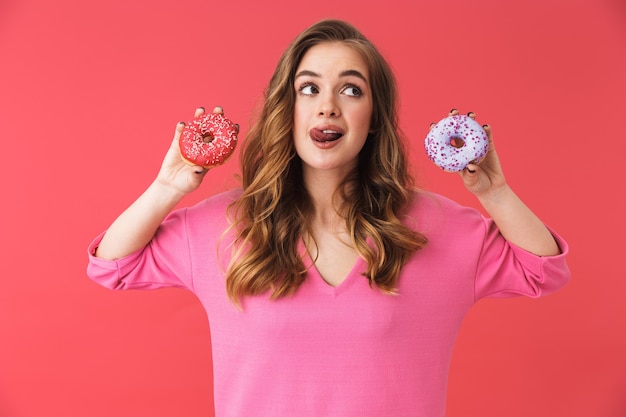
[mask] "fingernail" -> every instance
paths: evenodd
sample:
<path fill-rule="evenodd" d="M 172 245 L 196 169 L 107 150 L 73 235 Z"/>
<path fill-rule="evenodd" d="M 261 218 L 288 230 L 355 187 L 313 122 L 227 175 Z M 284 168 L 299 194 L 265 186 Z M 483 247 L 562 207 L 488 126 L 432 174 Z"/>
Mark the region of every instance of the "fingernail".
<path fill-rule="evenodd" d="M 468 117 L 472 117 L 476 115 L 475 114 L 474 112 L 468 112 L 467 115 Z"/>
<path fill-rule="evenodd" d="M 458 110 L 455 108 L 454 108 L 450 110 L 450 113 L 452 113 Z"/>
<path fill-rule="evenodd" d="M 466 168 L 469 173 L 475 173 L 475 170 L 468 168 Z"/>

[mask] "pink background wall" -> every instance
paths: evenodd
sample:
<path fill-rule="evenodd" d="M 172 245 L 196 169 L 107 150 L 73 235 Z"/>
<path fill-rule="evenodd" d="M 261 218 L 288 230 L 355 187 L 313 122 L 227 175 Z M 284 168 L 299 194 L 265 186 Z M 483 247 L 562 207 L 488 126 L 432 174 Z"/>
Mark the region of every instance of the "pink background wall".
<path fill-rule="evenodd" d="M 211 416 L 212 387 L 209 328 L 202 308 L 190 293 L 175 290 L 117 293 L 100 288 L 85 277 L 86 245 L 153 180 L 178 120 L 188 120 L 196 106 L 222 105 L 246 134 L 251 117 L 280 53 L 297 33 L 321 17 L 349 19 L 377 44 L 395 69 L 400 87 L 402 127 L 411 140 L 411 153 L 420 185 L 475 207 L 456 175 L 440 172 L 425 157 L 421 143 L 430 122 L 439 120 L 451 107 L 477 112 L 479 121 L 491 123 L 509 182 L 542 218 L 570 242 L 573 282 L 559 293 L 541 300 L 519 299 L 480 302 L 468 316 L 455 349 L 450 380 L 448 416 L 570 416 L 626 416 L 626 275 L 624 268 L 625 207 L 623 177 L 626 110 L 626 6 L 623 0 L 529 0 L 516 2 L 495 0 L 387 0 L 371 6 L 363 0 L 303 2 L 279 0 L 241 2 L 194 0 L 162 1 L 0 0 L 0 193 L 0 417 L 82 416 L 152 417 L 169 416 Z M 210 173 L 201 189 L 184 201 L 185 206 L 233 185 L 238 162 L 234 158 L 228 165 Z"/>

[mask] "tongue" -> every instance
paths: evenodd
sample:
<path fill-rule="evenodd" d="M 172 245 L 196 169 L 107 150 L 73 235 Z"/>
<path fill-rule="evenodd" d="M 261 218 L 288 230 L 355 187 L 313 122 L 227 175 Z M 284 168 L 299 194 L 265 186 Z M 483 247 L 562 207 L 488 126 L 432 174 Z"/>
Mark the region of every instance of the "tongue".
<path fill-rule="evenodd" d="M 321 142 L 333 141 L 339 139 L 342 135 L 343 134 L 337 132 L 333 132 L 325 133 L 324 131 L 316 129 L 311 129 L 310 134 L 311 138 L 316 141 Z"/>

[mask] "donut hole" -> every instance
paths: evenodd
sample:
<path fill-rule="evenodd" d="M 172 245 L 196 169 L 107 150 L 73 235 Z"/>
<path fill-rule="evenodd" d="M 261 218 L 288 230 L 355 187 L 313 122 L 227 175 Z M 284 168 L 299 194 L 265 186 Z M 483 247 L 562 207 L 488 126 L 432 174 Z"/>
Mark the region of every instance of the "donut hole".
<path fill-rule="evenodd" d="M 449 144 L 453 147 L 458 149 L 463 147 L 465 145 L 465 141 L 460 137 L 454 136 L 450 138 Z"/>
<path fill-rule="evenodd" d="M 202 141 L 205 143 L 209 143 L 213 141 L 214 140 L 214 136 L 208 133 L 206 133 L 202 135 Z"/>

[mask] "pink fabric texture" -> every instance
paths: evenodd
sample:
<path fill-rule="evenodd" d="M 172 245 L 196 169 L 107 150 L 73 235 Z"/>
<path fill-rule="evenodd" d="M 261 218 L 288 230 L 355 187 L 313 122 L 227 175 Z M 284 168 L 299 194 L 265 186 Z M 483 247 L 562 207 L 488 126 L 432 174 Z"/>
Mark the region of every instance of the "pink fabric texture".
<path fill-rule="evenodd" d="M 241 311 L 228 300 L 224 286 L 225 272 L 230 260 L 232 234 L 223 232 L 228 228 L 225 208 L 238 196 L 238 191 L 230 191 L 210 198 L 192 207 L 178 210 L 169 215 L 147 247 L 122 259 L 109 262 L 92 256 L 102 236 L 97 237 L 89 246 L 88 276 L 99 284 L 112 289 L 152 289 L 170 287 L 186 288 L 195 293 L 207 312 L 212 340 L 216 417 L 374 417 L 405 416 L 444 417 L 447 377 L 454 342 L 464 317 L 474 303 L 483 297 L 544 296 L 567 284 L 570 275 L 565 259 L 568 249 L 564 240 L 554 233 L 563 254 L 551 257 L 538 257 L 507 243 L 492 222 L 474 209 L 463 207 L 442 196 L 428 193 L 420 194 L 409 213 L 408 221 L 429 238 L 428 246 L 416 253 L 403 269 L 397 295 L 387 295 L 370 286 L 362 274 L 366 265 L 360 257 L 344 281 L 335 288 L 328 285 L 312 265 L 304 283 L 294 296 L 271 301 L 267 295 L 244 298 Z M 306 266 L 312 264 L 308 254 L 302 250 Z"/>

